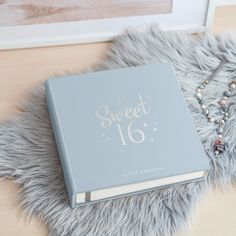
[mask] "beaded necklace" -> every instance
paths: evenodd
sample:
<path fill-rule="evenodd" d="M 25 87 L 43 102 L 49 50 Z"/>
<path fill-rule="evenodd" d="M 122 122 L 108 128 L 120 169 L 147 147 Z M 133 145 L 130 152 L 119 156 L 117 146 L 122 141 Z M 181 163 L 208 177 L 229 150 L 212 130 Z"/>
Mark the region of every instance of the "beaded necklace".
<path fill-rule="evenodd" d="M 219 115 L 220 113 L 221 115 L 219 119 L 219 116 L 215 117 L 210 113 L 209 109 L 202 96 L 202 92 L 209 83 L 214 79 L 216 75 L 225 64 L 227 62 L 225 61 L 219 64 L 219 65 L 210 76 L 199 85 L 196 90 L 195 96 L 201 108 L 202 112 L 205 116 L 208 122 L 213 123 L 214 123 L 216 127 L 215 129 L 217 138 L 213 141 L 212 146 L 214 154 L 216 157 L 223 153 L 228 148 L 228 144 L 224 139 L 223 134 L 224 136 L 224 128 L 225 124 L 228 120 L 230 117 L 230 106 L 233 104 L 228 102 L 228 98 L 234 95 L 233 92 L 236 88 L 236 80 L 230 82 L 228 88 L 228 90 L 224 91 L 222 97 L 218 102 Z"/>

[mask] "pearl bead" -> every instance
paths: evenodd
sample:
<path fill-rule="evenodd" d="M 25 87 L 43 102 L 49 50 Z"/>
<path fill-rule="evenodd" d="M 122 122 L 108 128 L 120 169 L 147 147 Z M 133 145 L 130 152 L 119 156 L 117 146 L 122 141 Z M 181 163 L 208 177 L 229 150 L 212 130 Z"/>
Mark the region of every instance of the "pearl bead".
<path fill-rule="evenodd" d="M 205 109 L 204 112 L 205 115 L 208 115 L 209 114 L 209 110 L 207 109 Z"/>
<path fill-rule="evenodd" d="M 209 121 L 213 123 L 215 120 L 212 116 L 209 120 Z"/>
<path fill-rule="evenodd" d="M 223 137 L 220 133 L 218 136 L 219 139 L 222 139 Z"/>
<path fill-rule="evenodd" d="M 196 91 L 197 93 L 201 93 L 201 89 L 199 88 L 197 88 Z"/>
<path fill-rule="evenodd" d="M 196 97 L 199 98 L 203 97 L 202 96 L 201 93 L 197 92 L 199 93 L 196 93 Z"/>
<path fill-rule="evenodd" d="M 220 120 L 220 124 L 224 124 L 226 122 L 223 120 L 224 119 Z"/>
<path fill-rule="evenodd" d="M 201 108 L 205 110 L 207 107 L 204 103 L 201 107 Z"/>
<path fill-rule="evenodd" d="M 229 98 L 226 96 L 224 96 L 223 99 L 226 100 Z"/>
<path fill-rule="evenodd" d="M 230 87 L 233 91 L 236 87 L 236 85 L 233 81 L 230 85 Z"/>

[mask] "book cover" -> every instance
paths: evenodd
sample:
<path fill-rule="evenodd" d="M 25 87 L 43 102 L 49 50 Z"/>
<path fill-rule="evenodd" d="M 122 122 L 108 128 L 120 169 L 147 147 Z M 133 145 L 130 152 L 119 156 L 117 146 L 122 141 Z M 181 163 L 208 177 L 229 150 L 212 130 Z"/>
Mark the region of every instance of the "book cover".
<path fill-rule="evenodd" d="M 59 155 L 70 202 L 72 207 L 95 202 L 151 190 L 168 185 L 203 179 L 204 172 L 208 169 L 208 162 L 188 108 L 172 68 L 169 64 L 152 64 L 148 65 L 80 74 L 48 79 L 45 84 L 48 108 Z"/>

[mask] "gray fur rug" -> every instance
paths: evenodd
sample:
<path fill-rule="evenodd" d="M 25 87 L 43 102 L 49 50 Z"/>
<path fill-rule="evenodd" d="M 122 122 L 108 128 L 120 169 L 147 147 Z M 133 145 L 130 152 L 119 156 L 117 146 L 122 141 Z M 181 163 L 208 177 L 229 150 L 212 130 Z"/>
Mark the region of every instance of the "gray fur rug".
<path fill-rule="evenodd" d="M 205 183 L 193 183 L 152 192 L 118 199 L 72 209 L 69 206 L 62 175 L 60 171 L 58 158 L 52 133 L 45 101 L 44 89 L 42 85 L 37 88 L 30 99 L 21 108 L 20 115 L 0 125 L 0 177 L 10 177 L 14 181 L 22 185 L 22 191 L 20 195 L 20 203 L 28 215 L 38 215 L 48 226 L 51 235 L 60 236 L 149 236 L 172 235 L 185 227 L 189 222 L 189 218 L 194 211 L 198 199 L 207 191 L 213 187 L 225 187 L 235 182 L 236 172 L 236 150 L 235 146 L 236 134 L 236 122 L 235 105 L 233 108 L 231 118 L 225 125 L 225 134 L 229 147 L 228 152 L 216 159 L 212 154 L 211 143 L 215 136 L 215 130 L 214 125 L 207 122 L 204 115 L 200 111 L 198 103 L 194 97 L 194 93 L 197 85 L 210 75 L 223 59 L 228 61 L 213 81 L 206 89 L 206 102 L 211 104 L 211 112 L 217 112 L 215 105 L 230 81 L 236 77 L 236 40 L 229 37 L 222 37 L 216 38 L 210 34 L 194 37 L 190 35 L 171 32 L 161 32 L 157 27 L 153 26 L 141 32 L 129 30 L 122 35 L 114 39 L 106 59 L 92 70 L 103 70 L 152 63 L 167 62 L 172 64 L 176 72 L 177 77 L 180 82 L 187 102 L 202 142 L 207 153 L 211 167 Z M 168 87 L 163 102 L 169 98 Z M 236 95 L 231 100 L 236 103 Z"/>

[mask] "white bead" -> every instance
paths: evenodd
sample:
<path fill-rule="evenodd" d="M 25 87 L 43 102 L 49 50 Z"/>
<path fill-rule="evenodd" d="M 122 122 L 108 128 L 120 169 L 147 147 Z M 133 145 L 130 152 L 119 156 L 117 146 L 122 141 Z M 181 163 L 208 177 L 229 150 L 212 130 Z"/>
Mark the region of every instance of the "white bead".
<path fill-rule="evenodd" d="M 224 124 L 226 122 L 223 120 L 224 119 L 220 120 L 220 124 Z"/>
<path fill-rule="evenodd" d="M 197 88 L 196 91 L 197 93 L 201 93 L 201 89 L 199 88 Z"/>
<path fill-rule="evenodd" d="M 206 109 L 207 107 L 204 103 L 201 107 L 202 109 Z"/>
<path fill-rule="evenodd" d="M 236 84 L 235 83 L 231 83 L 230 86 L 231 89 L 235 89 L 236 88 Z"/>
<path fill-rule="evenodd" d="M 201 93 L 196 93 L 196 97 L 201 98 L 202 97 Z"/>
<path fill-rule="evenodd" d="M 215 153 L 217 156 L 219 153 L 219 151 L 216 150 Z"/>
<path fill-rule="evenodd" d="M 209 121 L 212 122 L 216 121 L 215 120 L 212 116 Z"/>
<path fill-rule="evenodd" d="M 220 133 L 218 136 L 219 139 L 222 139 L 223 137 Z"/>

